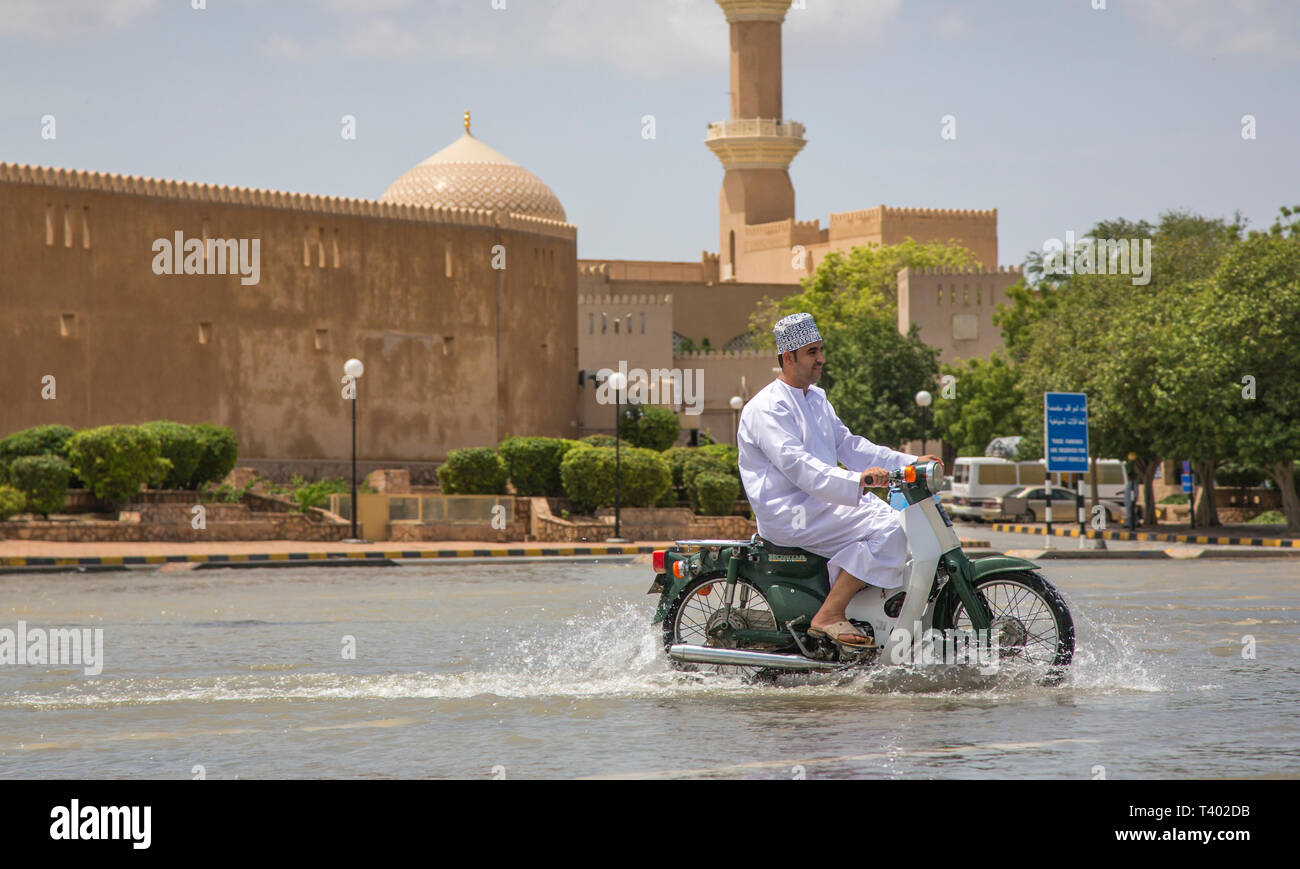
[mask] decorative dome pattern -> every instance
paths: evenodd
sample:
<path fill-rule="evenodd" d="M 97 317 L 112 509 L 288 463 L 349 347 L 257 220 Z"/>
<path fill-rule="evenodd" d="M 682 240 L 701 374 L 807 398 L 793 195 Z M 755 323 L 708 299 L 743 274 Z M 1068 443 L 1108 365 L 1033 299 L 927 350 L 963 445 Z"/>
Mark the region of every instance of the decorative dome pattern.
<path fill-rule="evenodd" d="M 385 191 L 380 201 L 388 203 L 430 207 L 494 210 L 566 222 L 566 215 L 563 206 L 550 188 L 538 177 L 475 138 L 467 131 L 459 140 L 406 172 Z"/>

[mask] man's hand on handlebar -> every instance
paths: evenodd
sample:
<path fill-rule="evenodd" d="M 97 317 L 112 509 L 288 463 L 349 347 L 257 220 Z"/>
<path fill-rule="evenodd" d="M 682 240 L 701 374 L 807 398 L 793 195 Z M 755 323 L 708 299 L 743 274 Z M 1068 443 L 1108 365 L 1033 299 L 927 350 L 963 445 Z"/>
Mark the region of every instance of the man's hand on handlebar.
<path fill-rule="evenodd" d="M 869 468 L 863 471 L 861 477 L 861 485 L 866 488 L 882 488 L 889 485 L 889 471 L 884 468 L 878 466 Z"/>
<path fill-rule="evenodd" d="M 942 459 L 940 457 L 930 454 L 920 456 L 917 460 L 918 463 L 922 463 L 928 461 L 930 461 L 942 463 Z"/>

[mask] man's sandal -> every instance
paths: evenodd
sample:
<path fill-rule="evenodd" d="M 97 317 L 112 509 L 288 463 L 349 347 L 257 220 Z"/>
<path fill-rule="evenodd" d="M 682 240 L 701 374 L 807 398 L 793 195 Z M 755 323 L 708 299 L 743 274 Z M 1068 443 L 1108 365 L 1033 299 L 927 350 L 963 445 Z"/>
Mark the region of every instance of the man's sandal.
<path fill-rule="evenodd" d="M 873 639 L 865 634 L 849 621 L 845 620 L 830 625 L 827 629 L 809 628 L 807 632 L 810 636 L 824 638 L 848 647 L 864 649 L 874 648 L 875 644 Z"/>

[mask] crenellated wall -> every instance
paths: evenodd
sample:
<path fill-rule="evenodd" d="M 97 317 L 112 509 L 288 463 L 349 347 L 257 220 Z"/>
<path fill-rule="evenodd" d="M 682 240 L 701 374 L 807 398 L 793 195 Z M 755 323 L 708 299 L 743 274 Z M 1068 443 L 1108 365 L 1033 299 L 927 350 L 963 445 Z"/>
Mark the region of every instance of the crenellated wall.
<path fill-rule="evenodd" d="M 341 398 L 342 363 L 354 355 L 367 364 L 359 385 L 359 456 L 392 464 L 441 460 L 454 447 L 493 444 L 506 432 L 570 436 L 577 431 L 576 229 L 554 221 L 490 212 L 397 206 L 374 202 L 4 164 L 0 168 L 0 365 L 0 434 L 46 422 L 82 427 L 162 418 L 230 424 L 239 434 L 241 458 L 253 460 L 343 460 L 350 452 L 350 404 Z M 154 274 L 154 245 L 179 233 L 188 239 L 257 240 L 261 273 L 257 284 L 245 285 L 238 274 Z M 55 376 L 55 399 L 42 399 L 42 377 Z M 216 266 L 201 256 L 204 272 Z"/>
<path fill-rule="evenodd" d="M 906 269 L 899 272 L 898 294 L 898 323 L 900 331 L 905 331 L 914 323 L 919 327 L 921 340 L 939 349 L 943 362 L 986 356 L 1003 346 L 1001 333 L 991 320 L 998 305 L 1006 301 L 1006 289 L 1020 281 L 1023 276 L 1020 267 L 999 267 L 995 269 Z"/>

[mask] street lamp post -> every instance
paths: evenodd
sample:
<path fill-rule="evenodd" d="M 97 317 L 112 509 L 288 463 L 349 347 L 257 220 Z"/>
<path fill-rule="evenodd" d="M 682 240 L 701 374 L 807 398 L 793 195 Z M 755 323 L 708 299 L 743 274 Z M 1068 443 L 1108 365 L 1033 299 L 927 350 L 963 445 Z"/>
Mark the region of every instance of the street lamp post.
<path fill-rule="evenodd" d="M 359 359 L 353 358 L 347 361 L 344 366 L 344 374 L 352 379 L 352 434 L 351 457 L 351 536 L 349 542 L 361 542 L 358 533 L 357 517 L 358 513 L 357 470 L 357 382 L 364 372 L 364 365 Z"/>
<path fill-rule="evenodd" d="M 626 378 L 621 372 L 615 371 L 609 375 L 609 386 L 614 391 L 616 399 L 616 426 L 615 437 L 616 461 L 615 484 L 615 523 L 614 536 L 605 542 L 624 543 L 629 542 L 621 538 L 621 528 L 620 524 L 621 514 L 621 494 L 620 490 L 621 478 L 621 446 L 620 442 L 621 422 L 621 394 L 627 383 Z"/>
<path fill-rule="evenodd" d="M 932 396 L 929 391 L 923 390 L 917 393 L 914 400 L 922 412 L 922 455 L 927 454 L 927 437 L 928 409 L 932 403 Z"/>
<path fill-rule="evenodd" d="M 733 411 L 733 443 L 738 447 L 738 419 L 740 410 L 743 408 L 745 401 L 741 396 L 733 396 L 729 401 L 729 405 Z"/>

